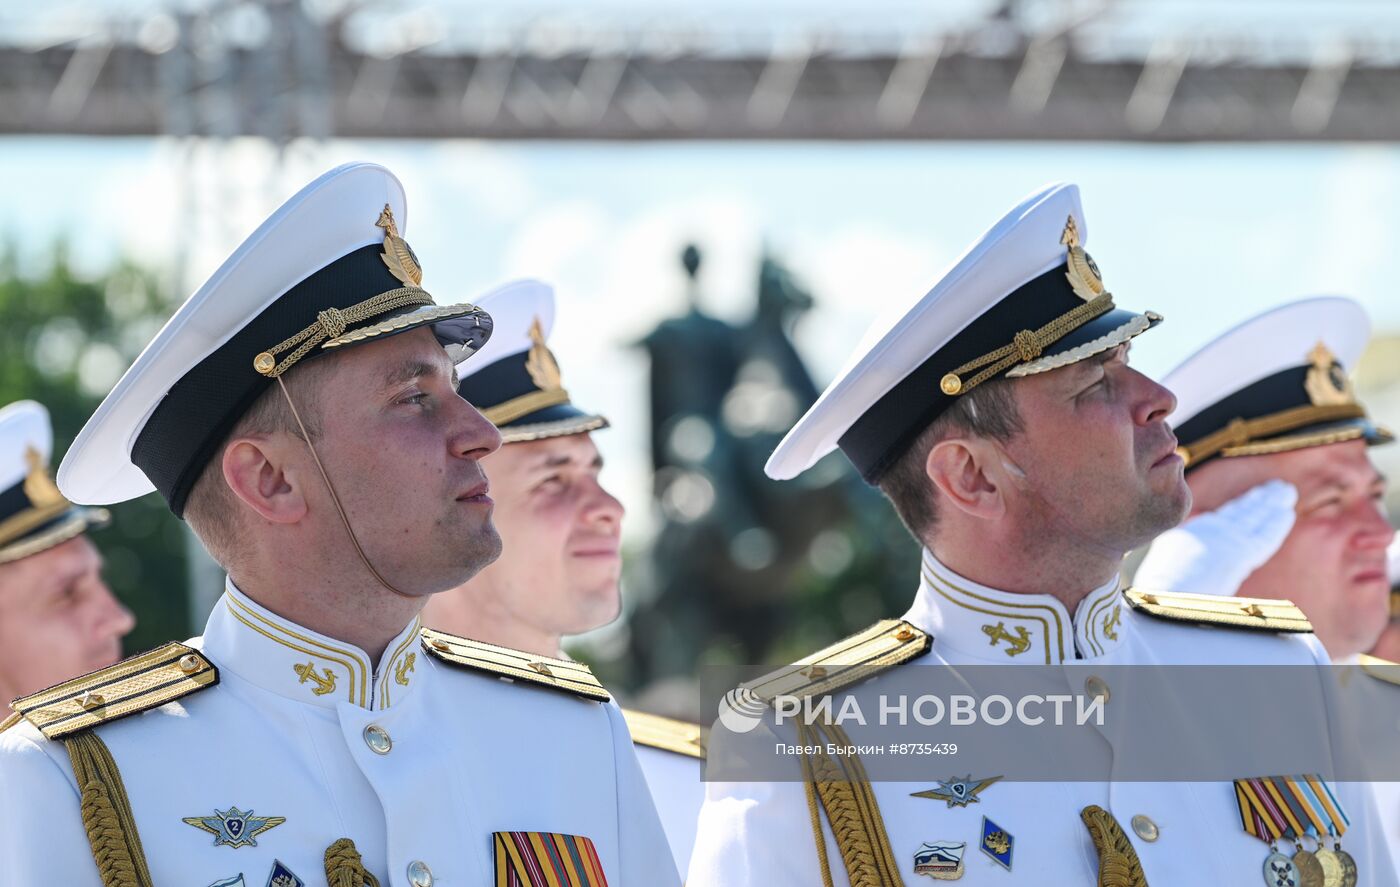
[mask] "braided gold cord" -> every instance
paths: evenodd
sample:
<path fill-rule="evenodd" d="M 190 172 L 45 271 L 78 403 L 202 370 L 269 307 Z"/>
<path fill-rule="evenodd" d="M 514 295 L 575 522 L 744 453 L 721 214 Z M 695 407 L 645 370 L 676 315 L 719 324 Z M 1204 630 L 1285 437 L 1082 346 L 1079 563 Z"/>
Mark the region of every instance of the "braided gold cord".
<path fill-rule="evenodd" d="M 380 887 L 380 883 L 375 876 L 366 869 L 353 841 L 348 838 L 341 838 L 333 842 L 325 851 L 324 860 L 327 883 L 328 887 Z"/>
<path fill-rule="evenodd" d="M 1082 304 L 1035 330 L 1021 330 L 1015 334 L 1011 343 L 970 361 L 948 373 L 942 378 L 940 386 L 943 393 L 952 396 L 965 393 L 1000 372 L 1017 364 L 1031 361 L 1040 356 L 1044 348 L 1076 329 L 1114 308 L 1111 294 L 1106 292 Z M 980 372 L 968 379 L 963 379 L 961 375 L 980 368 Z"/>
<path fill-rule="evenodd" d="M 1327 405 L 1306 405 L 1250 420 L 1236 418 L 1222 428 L 1200 439 L 1179 448 L 1188 466 L 1224 450 L 1242 447 L 1257 440 L 1313 424 L 1365 417 L 1365 409 L 1357 403 Z"/>
<path fill-rule="evenodd" d="M 810 756 L 803 754 L 802 759 L 804 786 L 811 824 L 815 840 L 823 887 L 834 887 L 830 866 L 820 819 L 817 796 L 815 771 Z M 812 736 L 811 730 L 804 725 L 798 724 L 799 743 L 807 746 Z"/>
<path fill-rule="evenodd" d="M 416 287 L 402 287 L 375 296 L 370 299 L 344 309 L 329 308 L 319 313 L 316 322 L 272 348 L 257 355 L 254 360 L 254 367 L 260 373 L 270 378 L 278 377 L 320 344 L 343 334 L 350 325 L 365 321 L 387 312 L 404 307 L 434 305 L 431 296 L 425 291 Z M 279 361 L 277 355 L 292 348 L 296 348 Z"/>
<path fill-rule="evenodd" d="M 98 871 L 104 887 L 152 887 L 152 882 L 128 798 L 115 761 L 101 739 L 89 730 L 64 740 L 80 792 L 80 813 Z"/>
<path fill-rule="evenodd" d="M 1097 887 L 1149 887 L 1140 861 L 1128 837 L 1111 813 L 1096 805 L 1088 805 L 1081 812 L 1081 818 L 1089 832 L 1099 856 L 1099 869 Z"/>
<path fill-rule="evenodd" d="M 884 879 L 879 882 L 883 885 L 897 885 L 901 882 L 898 873 L 898 862 L 892 850 L 870 779 L 859 757 L 851 753 L 848 765 L 849 774 L 866 830 L 873 836 L 874 849 L 877 854 L 877 862 L 884 871 Z M 825 726 L 831 738 L 840 746 L 849 747 L 854 744 L 842 728 L 834 724 Z"/>
<path fill-rule="evenodd" d="M 856 755 L 836 757 L 819 753 L 804 762 L 804 773 L 826 813 L 846 870 L 851 887 L 902 887 L 902 881 L 876 799 L 863 766 Z M 822 748 L 828 741 L 849 747 L 850 739 L 838 725 L 799 725 L 799 740 L 804 746 Z M 818 843 L 825 844 L 815 817 L 813 823 Z M 829 866 L 824 865 L 824 875 L 829 877 Z M 818 857 L 825 863 L 824 849 Z M 809 787 L 809 808 L 813 807 Z"/>

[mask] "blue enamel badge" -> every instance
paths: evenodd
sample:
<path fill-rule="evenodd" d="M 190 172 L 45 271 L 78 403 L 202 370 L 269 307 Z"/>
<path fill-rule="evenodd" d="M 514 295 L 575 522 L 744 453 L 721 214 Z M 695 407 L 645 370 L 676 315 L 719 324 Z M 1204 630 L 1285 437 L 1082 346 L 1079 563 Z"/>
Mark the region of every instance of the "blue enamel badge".
<path fill-rule="evenodd" d="M 995 861 L 1009 871 L 1012 867 L 1012 858 L 1014 846 L 1014 837 L 1008 832 L 983 815 L 982 824 L 982 835 L 979 848 Z"/>
<path fill-rule="evenodd" d="M 214 816 L 182 818 L 184 823 L 215 835 L 214 846 L 228 846 L 236 849 L 245 846 L 257 846 L 257 836 L 285 822 L 285 817 L 259 817 L 254 815 L 252 810 L 240 810 L 236 807 L 231 807 L 226 811 L 215 810 Z"/>
<path fill-rule="evenodd" d="M 275 860 L 274 865 L 267 881 L 266 887 L 305 887 L 305 883 L 279 860 Z"/>

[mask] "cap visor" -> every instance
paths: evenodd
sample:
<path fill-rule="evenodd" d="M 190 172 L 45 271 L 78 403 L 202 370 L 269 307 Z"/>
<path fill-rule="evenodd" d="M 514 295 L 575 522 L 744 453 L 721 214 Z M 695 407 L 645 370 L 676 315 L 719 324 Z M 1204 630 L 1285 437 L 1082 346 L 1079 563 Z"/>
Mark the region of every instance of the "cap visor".
<path fill-rule="evenodd" d="M 1267 439 L 1221 450 L 1220 457 L 1228 458 L 1279 453 L 1355 440 L 1363 440 L 1369 447 L 1394 442 L 1394 435 L 1387 427 L 1375 425 L 1366 417 L 1309 426 Z"/>
<path fill-rule="evenodd" d="M 541 420 L 540 414 L 534 414 L 527 421 L 499 428 L 503 444 L 531 441 L 579 434 L 607 428 L 610 424 L 606 418 L 598 415 L 584 413 L 574 410 L 575 415 L 545 420 Z"/>
<path fill-rule="evenodd" d="M 1154 312 L 1138 313 L 1123 309 L 1113 309 L 1081 326 L 1047 347 L 1042 355 L 1034 360 L 1015 366 L 1007 373 L 1008 377 L 1023 377 L 1049 371 L 1087 359 L 1130 340 L 1161 322 L 1163 318 Z"/>
<path fill-rule="evenodd" d="M 104 527 L 110 523 L 110 514 L 106 509 L 74 507 L 55 520 L 14 542 L 0 549 L 0 564 L 8 563 L 46 551 L 80 535 L 88 530 Z"/>
<path fill-rule="evenodd" d="M 413 308 L 387 317 L 374 323 L 347 331 L 340 336 L 325 342 L 320 347 L 326 350 L 345 347 L 398 334 L 430 324 L 438 340 L 447 350 L 455 364 L 464 361 L 483 346 L 491 335 L 492 323 L 491 316 L 474 304 L 463 304 L 440 306 L 432 305 Z"/>

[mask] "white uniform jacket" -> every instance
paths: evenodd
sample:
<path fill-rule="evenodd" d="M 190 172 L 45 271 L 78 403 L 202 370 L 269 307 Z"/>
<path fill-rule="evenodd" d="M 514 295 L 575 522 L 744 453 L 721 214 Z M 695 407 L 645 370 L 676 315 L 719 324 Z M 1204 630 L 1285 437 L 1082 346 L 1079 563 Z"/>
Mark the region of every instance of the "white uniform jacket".
<path fill-rule="evenodd" d="M 914 855 L 925 844 L 964 842 L 962 883 L 969 885 L 1096 885 L 1099 857 L 1079 813 L 1094 804 L 1111 813 L 1131 841 L 1151 887 L 1262 884 L 1267 845 L 1243 832 L 1233 785 L 1227 782 L 997 782 L 982 791 L 975 802 L 962 807 L 910 795 L 938 783 L 873 782 L 872 786 L 903 884 L 915 886 Z M 1088 594 L 1072 616 L 1057 599 L 1044 595 L 1013 594 L 981 586 L 958 576 L 926 552 L 917 599 L 904 619 L 933 636 L 931 649 L 906 665 L 1035 664 L 1078 668 L 1097 665 L 1325 664 L 1327 656 L 1312 635 L 1208 628 L 1163 620 L 1139 613 L 1126 603 L 1116 581 Z M 823 884 L 804 785 L 796 782 L 709 783 L 687 880 L 688 887 L 809 887 Z M 1362 884 L 1391 887 L 1397 884 L 1369 790 L 1363 785 L 1335 785 L 1352 823 L 1342 845 L 1356 859 Z M 980 848 L 984 816 L 1014 838 L 1009 870 Z M 820 818 L 834 884 L 850 883 L 826 815 Z M 941 778 L 990 777 L 996 773 L 964 773 L 951 757 Z M 1014 657 L 996 624 L 1019 639 Z"/>
<path fill-rule="evenodd" d="M 417 619 L 389 645 L 376 668 L 361 650 L 290 623 L 255 603 L 230 584 L 211 615 L 203 636 L 190 642 L 218 669 L 219 683 L 154 709 L 94 728 L 119 767 L 156 887 L 320 887 L 326 883 L 324 852 L 335 840 L 349 837 L 382 887 L 474 887 L 496 883 L 493 832 L 534 832 L 587 837 L 610 887 L 676 885 L 680 881 L 621 716 L 615 706 L 440 661 L 421 646 Z M 0 884 L 59 884 L 70 887 L 101 885 L 79 810 L 79 797 L 66 749 L 26 722 L 0 733 Z"/>
<path fill-rule="evenodd" d="M 697 758 L 670 751 L 637 744 L 637 754 L 677 865 L 683 871 L 688 866 L 694 842 L 698 816 L 705 797 L 704 785 L 701 780 L 704 761 Z"/>

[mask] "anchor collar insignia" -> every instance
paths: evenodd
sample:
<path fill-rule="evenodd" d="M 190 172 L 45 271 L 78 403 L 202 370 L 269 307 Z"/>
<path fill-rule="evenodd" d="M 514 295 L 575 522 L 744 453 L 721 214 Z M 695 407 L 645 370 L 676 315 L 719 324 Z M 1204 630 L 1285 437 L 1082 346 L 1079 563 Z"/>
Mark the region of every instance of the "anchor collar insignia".
<path fill-rule="evenodd" d="M 277 694 L 303 703 L 332 708 L 344 702 L 374 711 L 387 709 L 406 700 L 424 675 L 425 663 L 417 642 L 421 625 L 417 618 L 389 643 L 377 667 L 366 653 L 355 646 L 318 633 L 286 620 L 256 603 L 229 581 L 224 595 L 215 606 L 204 633 L 204 650 L 227 672 Z"/>
<path fill-rule="evenodd" d="M 1071 616 L 1065 605 L 1051 595 L 1014 593 L 991 588 L 962 577 L 937 560 L 932 553 L 925 550 L 921 567 L 921 580 L 915 603 L 905 619 L 936 636 L 938 645 L 992 664 L 1020 664 L 1049 665 L 1108 656 L 1122 644 L 1125 608 L 1117 579 L 1089 593 Z"/>

